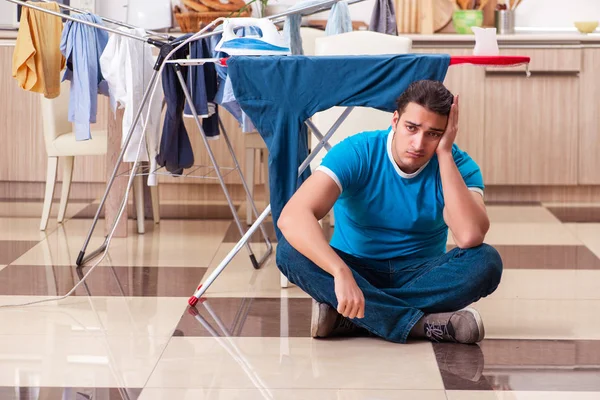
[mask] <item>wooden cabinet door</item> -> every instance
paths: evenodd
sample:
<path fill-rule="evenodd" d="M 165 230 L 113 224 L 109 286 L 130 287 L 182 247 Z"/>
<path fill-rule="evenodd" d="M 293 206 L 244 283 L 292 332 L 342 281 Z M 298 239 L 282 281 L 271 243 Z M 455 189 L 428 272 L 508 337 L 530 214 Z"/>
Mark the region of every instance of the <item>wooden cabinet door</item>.
<path fill-rule="evenodd" d="M 600 77 L 597 71 L 598 66 L 600 62 L 600 49 L 594 48 L 584 49 L 583 58 L 583 65 L 581 75 L 582 82 L 580 95 L 579 154 L 579 160 L 578 183 L 581 185 L 596 185 L 600 184 L 600 108 L 597 101 L 600 95 Z"/>
<path fill-rule="evenodd" d="M 486 184 L 507 185 L 576 185 L 578 176 L 579 90 L 580 79 L 577 72 L 561 71 L 547 71 L 535 73 L 528 79 L 523 72 L 489 72 L 485 81 L 485 126 L 483 172 Z"/>

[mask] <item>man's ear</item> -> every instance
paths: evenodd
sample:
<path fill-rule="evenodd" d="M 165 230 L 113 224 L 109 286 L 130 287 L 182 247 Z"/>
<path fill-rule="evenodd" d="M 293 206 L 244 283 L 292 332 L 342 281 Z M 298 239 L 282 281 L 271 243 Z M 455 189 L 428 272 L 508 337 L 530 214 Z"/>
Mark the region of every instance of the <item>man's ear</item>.
<path fill-rule="evenodd" d="M 395 127 L 397 124 L 400 118 L 400 116 L 397 110 L 395 110 L 392 119 L 392 127 Z"/>

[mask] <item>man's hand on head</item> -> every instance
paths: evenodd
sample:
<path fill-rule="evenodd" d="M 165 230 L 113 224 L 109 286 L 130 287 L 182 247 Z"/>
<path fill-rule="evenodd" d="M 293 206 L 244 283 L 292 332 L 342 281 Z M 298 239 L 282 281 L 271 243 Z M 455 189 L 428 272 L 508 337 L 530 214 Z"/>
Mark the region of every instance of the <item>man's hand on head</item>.
<path fill-rule="evenodd" d="M 436 151 L 437 155 L 452 153 L 452 147 L 456 138 L 458 130 L 458 103 L 459 96 L 455 95 L 449 116 L 447 126 L 445 131 L 441 138 Z"/>

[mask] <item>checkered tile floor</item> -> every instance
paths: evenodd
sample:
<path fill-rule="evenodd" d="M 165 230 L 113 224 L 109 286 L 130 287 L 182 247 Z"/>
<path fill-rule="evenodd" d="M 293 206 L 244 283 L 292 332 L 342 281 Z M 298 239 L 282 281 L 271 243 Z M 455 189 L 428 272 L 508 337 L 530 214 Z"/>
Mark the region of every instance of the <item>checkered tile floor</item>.
<path fill-rule="evenodd" d="M 310 298 L 296 287 L 281 290 L 273 256 L 261 270 L 254 270 L 245 251 L 241 251 L 207 292 L 207 300 L 198 307 L 196 316 L 188 310 L 187 300 L 199 282 L 217 266 L 241 236 L 221 205 L 161 205 L 163 218 L 158 226 L 148 219 L 146 235 L 135 234 L 135 221 L 129 220 L 129 237 L 113 239 L 109 254 L 72 297 L 61 301 L 16 308 L 0 308 L 0 399 L 341 399 L 446 399 L 450 400 L 493 399 L 600 399 L 600 206 L 560 204 L 488 205 L 492 226 L 486 241 L 500 250 L 505 268 L 502 283 L 493 295 L 473 305 L 483 314 L 487 338 L 478 346 L 413 342 L 402 346 L 370 338 L 310 339 Z M 72 203 L 65 223 L 59 226 L 52 219 L 46 232 L 38 231 L 42 203 L 0 201 L 0 305 L 22 303 L 67 293 L 90 268 L 76 269 L 74 265 L 97 205 L 91 202 Z M 94 249 L 103 241 L 104 224 L 101 219 L 89 248 Z M 266 247 L 255 240 L 252 246 L 257 256 L 263 255 Z"/>

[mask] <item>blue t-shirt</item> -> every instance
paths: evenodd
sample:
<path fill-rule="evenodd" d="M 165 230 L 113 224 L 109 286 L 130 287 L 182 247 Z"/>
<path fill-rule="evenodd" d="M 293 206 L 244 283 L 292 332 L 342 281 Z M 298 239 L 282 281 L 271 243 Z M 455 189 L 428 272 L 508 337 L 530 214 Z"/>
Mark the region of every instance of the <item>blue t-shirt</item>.
<path fill-rule="evenodd" d="M 333 146 L 317 169 L 326 173 L 340 186 L 341 194 L 334 206 L 335 226 L 331 246 L 348 254 L 361 258 L 384 260 L 401 257 L 419 258 L 441 255 L 446 252 L 448 228 L 443 218 L 444 198 L 438 160 L 436 155 L 425 165 L 413 174 L 405 174 L 395 163 L 391 151 L 393 133 L 391 129 L 358 133 Z M 454 143 L 453 148 L 453 158 L 468 188 L 483 194 L 484 185 L 480 167 Z"/>

